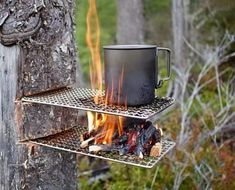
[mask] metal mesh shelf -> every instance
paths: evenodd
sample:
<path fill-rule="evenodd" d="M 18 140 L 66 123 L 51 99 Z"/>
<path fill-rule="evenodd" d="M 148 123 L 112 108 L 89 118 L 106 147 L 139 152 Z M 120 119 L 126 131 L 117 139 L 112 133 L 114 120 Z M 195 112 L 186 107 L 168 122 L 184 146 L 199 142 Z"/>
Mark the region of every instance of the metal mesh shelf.
<path fill-rule="evenodd" d="M 39 95 L 24 97 L 23 96 L 22 101 L 35 103 L 51 105 L 71 108 L 102 113 L 116 115 L 141 119 L 148 119 L 156 114 L 161 112 L 170 106 L 174 103 L 174 99 L 169 97 L 156 97 L 153 103 L 145 106 L 138 107 L 131 107 L 125 108 L 124 106 L 106 105 L 104 99 L 104 91 L 94 90 L 82 88 L 65 88 L 67 89 L 62 89 L 55 91 L 44 93 Z M 99 104 L 95 104 L 92 97 L 99 95 Z"/>
<path fill-rule="evenodd" d="M 50 136 L 32 140 L 28 141 L 35 144 L 36 144 L 53 148 L 57 149 L 85 155 L 102 159 L 113 161 L 130 165 L 133 165 L 146 168 L 151 168 L 161 160 L 175 145 L 175 143 L 171 141 L 167 140 L 162 140 L 162 152 L 160 156 L 158 157 L 146 157 L 145 155 L 144 159 L 137 159 L 136 156 L 129 154 L 124 155 L 120 155 L 116 152 L 100 152 L 96 154 L 88 152 L 88 147 L 84 149 L 80 148 L 80 134 L 82 134 L 86 131 L 86 127 L 79 126 L 62 132 L 55 135 Z"/>

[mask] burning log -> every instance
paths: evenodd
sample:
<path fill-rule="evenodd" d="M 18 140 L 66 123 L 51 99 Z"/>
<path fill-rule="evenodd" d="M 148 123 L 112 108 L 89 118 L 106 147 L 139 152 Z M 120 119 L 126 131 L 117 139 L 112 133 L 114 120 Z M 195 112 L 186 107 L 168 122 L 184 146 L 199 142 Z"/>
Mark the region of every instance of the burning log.
<path fill-rule="evenodd" d="M 82 133 L 80 136 L 80 141 L 83 142 L 84 141 L 84 137 Z"/>
<path fill-rule="evenodd" d="M 117 144 L 122 145 L 127 143 L 128 141 L 128 135 L 126 133 L 121 136 L 122 137 L 117 138 Z"/>
<path fill-rule="evenodd" d="M 101 133 L 94 136 L 90 136 L 92 135 L 89 133 L 89 138 L 88 138 L 85 140 L 81 141 L 80 147 L 82 148 L 86 148 L 87 147 L 92 143 L 93 143 L 97 140 L 104 138 L 105 134 L 106 133 Z M 81 139 L 84 139 L 84 136 L 88 137 L 87 133 L 84 134 L 86 135 L 82 135 Z"/>
<path fill-rule="evenodd" d="M 149 120 L 148 123 L 147 121 L 143 129 L 141 134 L 140 135 L 144 143 L 145 143 L 151 139 L 157 142 L 160 142 L 161 136 L 161 134 L 158 128 L 153 125 Z"/>
<path fill-rule="evenodd" d="M 160 132 L 160 135 L 163 136 L 163 131 L 158 125 L 157 123 L 155 126 Z"/>
<path fill-rule="evenodd" d="M 153 146 L 152 147 L 150 152 L 150 156 L 155 157 L 156 157 L 160 156 L 162 151 L 162 147 L 161 143 L 157 143 Z"/>
<path fill-rule="evenodd" d="M 155 127 L 152 123 L 148 121 L 145 125 L 141 130 L 140 135 L 138 137 L 136 150 L 135 154 L 139 157 L 141 158 L 143 153 L 148 153 L 153 145 L 158 142 L 160 142 L 161 138 L 161 134 L 159 129 Z"/>
<path fill-rule="evenodd" d="M 95 152 L 96 153 L 100 151 L 111 151 L 112 149 L 110 145 L 106 144 L 100 144 L 98 145 L 93 145 L 89 146 L 89 152 Z"/>
<path fill-rule="evenodd" d="M 138 158 L 143 159 L 144 155 L 157 156 L 161 155 L 161 137 L 163 134 L 162 130 L 158 126 L 154 126 L 150 121 L 145 122 L 139 121 L 138 125 L 132 125 L 124 127 L 126 130 L 122 132 L 122 135 L 116 131 L 112 128 L 108 128 L 107 126 L 103 126 L 104 128 L 100 127 L 96 128 L 99 130 L 94 130 L 89 133 L 88 132 L 84 133 L 81 137 L 82 142 L 80 146 L 82 148 L 89 147 L 89 152 L 93 152 L 97 153 L 101 151 L 118 151 L 120 155 L 129 154 L 135 154 Z M 108 144 L 103 144 L 107 141 L 104 140 L 111 131 L 113 141 Z"/>
<path fill-rule="evenodd" d="M 90 138 L 95 136 L 96 134 L 97 133 L 93 130 L 94 131 L 88 132 L 88 131 L 83 134 L 81 134 L 80 139 L 81 143 L 82 142 Z"/>
<path fill-rule="evenodd" d="M 96 137 L 92 137 L 88 139 L 81 142 L 80 146 L 81 148 L 85 148 L 89 146 L 90 143 L 94 142 L 95 138 Z"/>
<path fill-rule="evenodd" d="M 158 128 L 160 132 L 160 135 L 163 136 L 163 132 L 161 128 Z"/>
<path fill-rule="evenodd" d="M 129 133 L 128 138 L 128 147 L 129 145 L 128 149 L 128 153 L 130 153 L 134 152 L 134 151 L 136 148 L 136 144 L 138 135 L 138 131 L 131 131 L 133 132 Z"/>
<path fill-rule="evenodd" d="M 117 139 L 116 143 L 113 144 L 116 144 L 116 149 L 118 149 L 120 155 L 123 155 L 128 153 L 132 153 L 134 152 L 136 148 L 136 144 L 138 133 L 138 131 L 131 131 L 127 133 L 126 133 Z"/>

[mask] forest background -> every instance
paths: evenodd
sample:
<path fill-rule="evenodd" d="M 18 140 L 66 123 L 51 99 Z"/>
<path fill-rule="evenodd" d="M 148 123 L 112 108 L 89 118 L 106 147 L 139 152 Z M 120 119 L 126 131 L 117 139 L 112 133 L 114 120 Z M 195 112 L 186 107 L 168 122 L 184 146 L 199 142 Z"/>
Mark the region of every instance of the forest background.
<path fill-rule="evenodd" d="M 135 24 L 121 15 L 122 11 L 134 8 L 142 13 L 140 36 L 135 39 L 137 43 L 155 44 L 171 48 L 173 52 L 173 74 L 171 80 L 161 89 L 157 91 L 158 95 L 167 96 L 172 96 L 177 100 L 174 108 L 160 118 L 158 123 L 164 130 L 164 135 L 177 143 L 175 150 L 160 162 L 155 168 L 149 170 L 114 163 L 110 163 L 110 178 L 89 184 L 90 175 L 81 175 L 78 182 L 82 189 L 210 189 L 235 189 L 235 60 L 235 1 L 230 0 L 128 0 L 129 4 L 122 0 L 113 1 L 107 0 L 96 0 L 97 8 L 101 30 L 101 53 L 103 45 L 121 43 L 119 42 L 131 43 L 123 37 L 123 23 L 127 22 L 130 26 Z M 83 80 L 83 85 L 89 85 L 89 66 L 91 58 L 86 42 L 86 16 L 88 8 L 88 1 L 76 0 L 76 37 L 79 59 L 80 74 Z M 80 171 L 87 171 L 92 167 L 85 156 L 79 164 Z M 125 32 L 127 36 L 133 35 L 133 31 Z M 128 14 L 136 14 L 132 10 Z M 162 76 L 166 72 L 162 68 Z"/>

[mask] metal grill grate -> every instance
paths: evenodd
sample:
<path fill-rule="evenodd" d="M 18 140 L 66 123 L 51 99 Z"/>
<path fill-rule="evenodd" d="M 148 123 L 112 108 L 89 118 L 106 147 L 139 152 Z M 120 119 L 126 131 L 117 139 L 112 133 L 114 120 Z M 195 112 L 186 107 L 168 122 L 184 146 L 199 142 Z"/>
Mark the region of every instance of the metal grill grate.
<path fill-rule="evenodd" d="M 145 155 L 144 159 L 137 159 L 136 156 L 129 154 L 124 155 L 120 155 L 116 152 L 100 152 L 96 154 L 90 153 L 87 148 L 84 149 L 80 148 L 80 134 L 82 134 L 86 131 L 86 127 L 79 126 L 57 134 L 33 140 L 30 140 L 30 142 L 36 144 L 45 146 L 53 148 L 67 151 L 81 154 L 93 157 L 95 157 L 108 160 L 126 164 L 138 166 L 146 168 L 151 168 L 161 160 L 164 156 L 168 152 L 175 146 L 175 143 L 171 141 L 167 140 L 162 140 L 162 152 L 160 156 L 158 157 L 146 157 Z"/>
<path fill-rule="evenodd" d="M 44 104 L 58 106 L 72 108 L 88 111 L 90 111 L 108 114 L 117 115 L 141 119 L 147 119 L 162 111 L 174 103 L 174 99 L 169 97 L 156 97 L 153 103 L 145 106 L 138 107 L 130 107 L 126 108 L 123 106 L 109 105 L 105 105 L 104 96 L 104 91 L 94 90 L 82 88 L 67 88 L 59 90 L 50 92 L 39 95 L 31 96 L 22 98 L 22 101 L 29 102 Z M 92 97 L 99 95 L 99 104 L 95 104 Z"/>

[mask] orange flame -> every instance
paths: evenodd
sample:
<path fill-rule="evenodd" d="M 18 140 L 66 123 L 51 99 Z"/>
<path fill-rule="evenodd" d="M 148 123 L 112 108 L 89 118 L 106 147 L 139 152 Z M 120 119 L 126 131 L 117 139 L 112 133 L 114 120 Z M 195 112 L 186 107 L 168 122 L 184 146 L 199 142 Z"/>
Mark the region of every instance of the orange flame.
<path fill-rule="evenodd" d="M 99 22 L 96 5 L 96 0 L 88 0 L 89 4 L 86 21 L 87 22 L 87 26 L 86 41 L 91 55 L 92 61 L 90 65 L 90 75 L 91 85 L 92 89 L 102 90 L 102 68 L 100 52 L 100 31 Z M 94 131 L 92 130 L 99 131 L 99 134 L 95 141 L 97 143 L 102 143 L 104 144 L 113 142 L 112 141 L 113 136 L 116 130 L 120 136 L 123 132 L 123 127 L 124 117 L 96 113 L 88 111 L 87 113 L 88 123 L 88 128 L 89 132 Z M 112 81 L 111 93 L 105 97 L 105 105 L 109 104 L 108 103 L 108 99 L 113 99 L 113 83 Z M 118 87 L 119 95 L 122 88 L 123 77 L 124 73 L 124 68 L 119 80 Z M 98 105 L 99 95 L 97 94 L 94 98 L 94 102 Z M 118 101 L 119 103 L 119 98 Z"/>
<path fill-rule="evenodd" d="M 87 44 L 91 54 L 92 62 L 90 66 L 90 73 L 91 85 L 92 89 L 95 89 L 102 90 L 102 69 L 100 51 L 100 32 L 99 21 L 96 6 L 96 0 L 88 0 L 89 2 L 89 7 L 86 20 L 87 24 L 87 28 L 86 39 Z"/>

